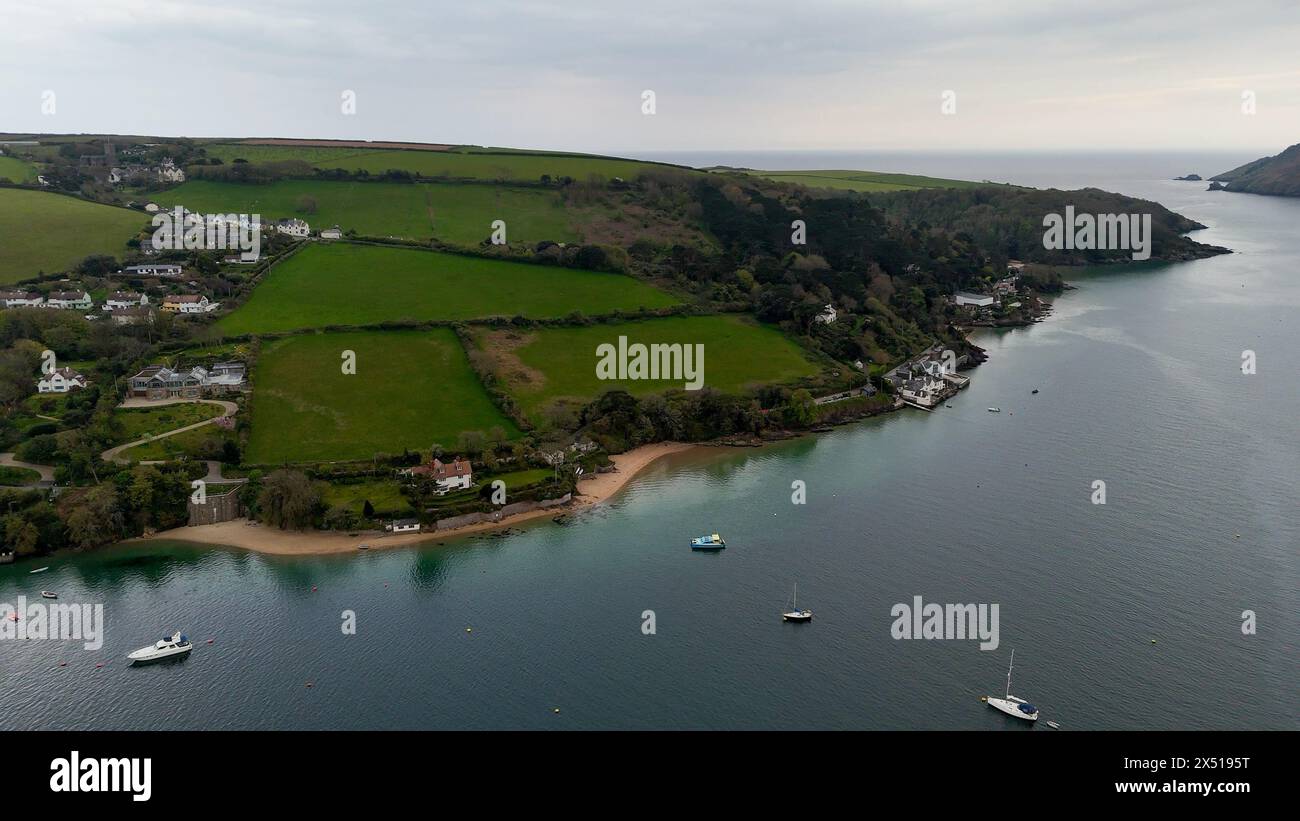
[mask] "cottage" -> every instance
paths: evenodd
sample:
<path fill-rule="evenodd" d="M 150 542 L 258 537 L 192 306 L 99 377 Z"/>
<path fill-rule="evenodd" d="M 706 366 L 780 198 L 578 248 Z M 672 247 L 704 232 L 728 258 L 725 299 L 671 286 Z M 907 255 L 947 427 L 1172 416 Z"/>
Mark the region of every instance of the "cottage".
<path fill-rule="evenodd" d="M 342 231 L 338 225 L 334 225 L 333 227 L 325 229 L 320 232 L 320 236 L 322 239 L 333 240 L 341 239 L 342 235 Z"/>
<path fill-rule="evenodd" d="M 837 319 L 837 312 L 832 303 L 828 303 L 824 307 L 822 311 L 815 317 L 815 321 L 825 324 L 833 324 Z"/>
<path fill-rule="evenodd" d="M 967 292 L 957 292 L 954 297 L 954 301 L 957 306 L 967 306 L 984 307 L 991 306 L 994 302 L 994 297 L 990 295 L 978 294 Z"/>
<path fill-rule="evenodd" d="M 190 294 L 172 295 L 164 297 L 161 307 L 163 311 L 168 312 L 187 314 L 195 314 L 206 313 L 216 309 L 220 303 L 211 303 L 206 296 Z"/>
<path fill-rule="evenodd" d="M 276 226 L 277 232 L 283 234 L 296 237 L 308 237 L 310 233 L 309 225 L 306 221 L 296 218 L 280 220 Z"/>
<path fill-rule="evenodd" d="M 44 297 L 38 293 L 33 292 L 10 290 L 0 291 L 0 300 L 6 308 L 27 307 L 42 307 L 44 303 Z"/>
<path fill-rule="evenodd" d="M 438 489 L 442 492 L 448 492 L 452 490 L 471 488 L 473 482 L 471 465 L 469 461 L 457 457 L 450 463 L 445 463 L 438 459 L 433 459 L 431 463 L 414 467 L 403 471 L 403 475 L 433 479 Z"/>
<path fill-rule="evenodd" d="M 73 369 L 64 367 L 42 376 L 37 385 L 39 393 L 66 393 L 72 390 L 78 390 L 86 387 L 88 383 L 83 375 Z"/>
<path fill-rule="evenodd" d="M 129 276 L 144 276 L 177 277 L 182 276 L 182 266 L 177 264 L 139 264 L 125 267 L 124 273 Z"/>
<path fill-rule="evenodd" d="M 54 291 L 49 294 L 44 305 L 49 308 L 60 309 L 90 310 L 93 306 L 93 301 L 88 292 L 80 291 Z"/>
<path fill-rule="evenodd" d="M 384 528 L 386 530 L 395 533 L 400 533 L 419 532 L 421 527 L 418 519 L 412 518 L 394 520 Z"/>
<path fill-rule="evenodd" d="M 102 310 L 110 312 L 118 310 L 124 310 L 148 305 L 148 296 L 144 294 L 130 291 L 115 291 L 108 295 Z"/>

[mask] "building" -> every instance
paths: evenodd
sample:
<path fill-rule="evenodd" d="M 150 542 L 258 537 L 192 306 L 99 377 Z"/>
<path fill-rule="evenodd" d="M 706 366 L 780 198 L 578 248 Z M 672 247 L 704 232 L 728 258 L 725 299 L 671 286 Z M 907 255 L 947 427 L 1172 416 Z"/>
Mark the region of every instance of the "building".
<path fill-rule="evenodd" d="M 70 391 L 85 388 L 88 383 L 84 376 L 72 368 L 60 368 L 49 374 L 44 375 L 37 383 L 38 393 L 66 393 Z"/>
<path fill-rule="evenodd" d="M 44 301 L 44 297 L 38 293 L 12 290 L 0 291 L 0 301 L 2 301 L 5 308 L 28 307 L 43 307 Z"/>
<path fill-rule="evenodd" d="M 832 303 L 828 303 L 819 314 L 815 317 L 815 321 L 825 324 L 831 324 L 835 322 L 837 318 L 837 312 Z"/>
<path fill-rule="evenodd" d="M 116 309 L 109 314 L 116 325 L 131 325 L 143 323 L 148 323 L 153 321 L 153 312 L 151 308 L 146 306 L 132 308 Z"/>
<path fill-rule="evenodd" d="M 157 364 L 148 366 L 129 379 L 129 394 L 134 397 L 155 400 L 178 398 L 187 399 L 198 399 L 205 393 L 220 392 L 237 389 L 245 385 L 246 367 L 242 362 L 226 362 L 213 365 L 211 370 L 197 365 L 187 370 L 168 368 Z"/>
<path fill-rule="evenodd" d="M 968 292 L 957 292 L 954 297 L 955 304 L 958 306 L 967 306 L 984 307 L 991 306 L 994 302 L 994 297 L 990 295 L 977 294 Z"/>
<path fill-rule="evenodd" d="M 296 218 L 280 220 L 276 225 L 276 229 L 279 233 L 291 236 L 304 238 L 310 236 L 310 229 L 309 225 L 306 221 Z"/>
<path fill-rule="evenodd" d="M 88 292 L 77 290 L 79 291 L 53 291 L 47 297 L 45 304 L 47 308 L 62 309 L 88 310 L 93 308 L 93 301 Z"/>
<path fill-rule="evenodd" d="M 403 471 L 403 475 L 422 478 L 432 478 L 440 491 L 445 493 L 453 490 L 470 488 L 473 484 L 471 463 L 467 461 L 457 457 L 450 463 L 445 463 L 438 459 L 433 459 L 431 463 L 414 467 Z"/>
<path fill-rule="evenodd" d="M 243 385 L 246 379 L 246 367 L 243 362 L 218 362 L 206 371 L 206 377 L 205 386 L 217 388 L 237 388 Z"/>
<path fill-rule="evenodd" d="M 109 311 L 123 310 L 148 305 L 148 298 L 145 294 L 128 291 L 115 291 L 108 295 L 102 310 Z"/>
<path fill-rule="evenodd" d="M 216 309 L 220 304 L 210 302 L 206 296 L 190 294 L 164 296 L 161 307 L 162 311 L 186 314 L 197 314 L 206 313 Z"/>
<path fill-rule="evenodd" d="M 182 266 L 177 264 L 156 264 L 152 263 L 128 266 L 124 270 L 125 274 L 131 276 L 144 276 L 177 277 L 182 275 Z"/>
<path fill-rule="evenodd" d="M 419 532 L 421 527 L 419 520 L 414 518 L 408 518 L 394 520 L 385 527 L 385 530 L 390 531 L 395 534 L 400 533 Z"/>
<path fill-rule="evenodd" d="M 334 240 L 342 239 L 342 231 L 338 225 L 334 225 L 333 227 L 325 229 L 320 232 L 321 239 Z"/>

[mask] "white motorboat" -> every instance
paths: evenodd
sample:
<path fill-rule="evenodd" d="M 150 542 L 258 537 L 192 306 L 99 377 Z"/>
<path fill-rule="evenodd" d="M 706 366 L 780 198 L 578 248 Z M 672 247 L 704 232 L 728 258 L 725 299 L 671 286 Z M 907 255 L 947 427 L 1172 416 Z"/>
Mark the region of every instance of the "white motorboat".
<path fill-rule="evenodd" d="M 40 595 L 44 598 L 49 599 L 58 599 L 57 593 L 51 591 L 43 590 Z"/>
<path fill-rule="evenodd" d="M 42 566 L 44 567 L 37 568 L 30 571 L 29 570 L 29 574 L 35 574 L 47 571 L 50 568 L 47 566 Z"/>
<path fill-rule="evenodd" d="M 812 620 L 813 615 L 810 610 L 800 610 L 797 606 L 797 582 L 794 587 L 794 599 L 793 608 L 789 611 L 782 613 L 783 620 L 791 622 L 808 622 Z"/>
<path fill-rule="evenodd" d="M 1010 687 L 1012 669 L 1014 661 L 1014 651 L 1013 649 L 1008 671 L 1006 690 L 1003 697 L 988 696 L 984 699 L 989 706 L 1016 718 L 1033 722 L 1038 720 L 1039 713 L 1036 707 L 1024 700 L 1011 695 L 1009 691 Z"/>
<path fill-rule="evenodd" d="M 186 654 L 192 650 L 193 646 L 185 635 L 178 632 L 171 636 L 163 638 L 153 644 L 130 653 L 128 659 L 136 663 L 143 663 Z"/>
<path fill-rule="evenodd" d="M 996 413 L 1000 413 L 1000 408 L 996 407 L 990 407 L 986 409 L 989 411 L 987 412 Z"/>

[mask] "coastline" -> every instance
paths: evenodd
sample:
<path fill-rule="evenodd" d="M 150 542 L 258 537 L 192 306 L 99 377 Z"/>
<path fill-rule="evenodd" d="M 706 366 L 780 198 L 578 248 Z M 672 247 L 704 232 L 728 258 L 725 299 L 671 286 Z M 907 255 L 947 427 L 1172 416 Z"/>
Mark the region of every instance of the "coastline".
<path fill-rule="evenodd" d="M 615 496 L 641 472 L 660 459 L 670 455 L 709 447 L 700 443 L 661 442 L 642 446 L 610 458 L 616 469 L 579 482 L 577 498 L 567 506 L 536 510 L 507 517 L 497 522 L 484 522 L 446 530 L 394 535 L 376 531 L 362 531 L 354 535 L 330 531 L 283 531 L 253 523 L 243 518 L 215 524 L 176 528 L 126 540 L 131 543 L 167 540 L 237 548 L 269 555 L 293 556 L 324 555 L 358 552 L 362 543 L 372 550 L 385 549 L 427 543 L 471 534 L 505 529 L 527 521 L 569 513 L 599 504 Z"/>

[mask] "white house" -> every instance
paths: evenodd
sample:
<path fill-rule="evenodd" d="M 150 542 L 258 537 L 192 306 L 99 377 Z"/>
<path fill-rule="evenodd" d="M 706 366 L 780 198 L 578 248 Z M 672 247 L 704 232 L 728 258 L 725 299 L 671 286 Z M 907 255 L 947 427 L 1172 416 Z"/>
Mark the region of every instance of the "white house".
<path fill-rule="evenodd" d="M 38 393 L 66 393 L 71 390 L 85 388 L 88 383 L 84 376 L 72 369 L 64 367 L 43 376 L 37 383 Z"/>
<path fill-rule="evenodd" d="M 110 312 L 144 306 L 150 304 L 146 294 L 127 291 L 115 291 L 108 295 L 102 310 Z"/>
<path fill-rule="evenodd" d="M 954 298 L 955 304 L 959 306 L 963 306 L 967 305 L 971 306 L 982 307 L 991 306 L 994 302 L 994 297 L 990 295 L 977 294 L 968 292 L 957 292 Z"/>
<path fill-rule="evenodd" d="M 300 219 L 295 218 L 281 220 L 276 224 L 276 229 L 279 233 L 296 237 L 308 237 L 310 234 L 310 228 L 308 223 Z"/>
<path fill-rule="evenodd" d="M 835 322 L 837 318 L 837 311 L 832 304 L 828 303 L 821 312 L 815 317 L 815 321 L 825 324 L 830 324 Z"/>
<path fill-rule="evenodd" d="M 394 520 L 384 528 L 386 530 L 395 533 L 419 532 L 421 527 L 418 519 L 410 518 Z"/>
<path fill-rule="evenodd" d="M 452 463 L 445 463 L 438 459 L 433 459 L 431 463 L 414 467 L 403 471 L 404 475 L 416 477 L 432 477 L 439 491 L 444 492 L 459 489 L 469 489 L 473 484 L 471 463 L 456 456 Z"/>
<path fill-rule="evenodd" d="M 53 291 L 47 297 L 45 306 L 49 308 L 63 309 L 90 310 L 93 306 L 93 301 L 87 291 Z"/>
<path fill-rule="evenodd" d="M 124 269 L 125 274 L 132 276 L 147 276 L 176 277 L 182 275 L 182 266 L 177 264 L 144 264 L 128 266 Z"/>
<path fill-rule="evenodd" d="M 161 307 L 163 311 L 187 314 L 197 314 L 211 312 L 218 307 L 219 303 L 210 302 L 206 296 L 189 294 L 171 295 L 164 297 Z"/>
<path fill-rule="evenodd" d="M 334 240 L 341 239 L 342 235 L 342 231 L 338 225 L 334 225 L 333 227 L 325 229 L 320 232 L 320 237 L 323 239 Z"/>
<path fill-rule="evenodd" d="M 0 291 L 0 299 L 6 308 L 27 307 L 42 307 L 44 303 L 44 297 L 35 292 L 15 291 Z"/>

